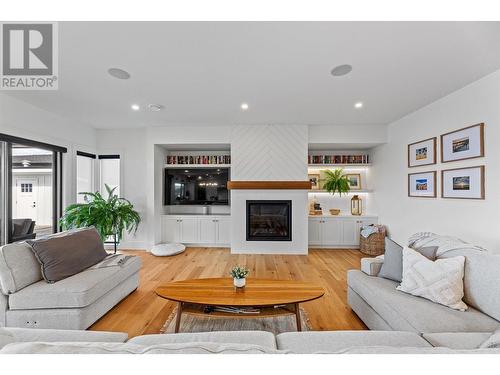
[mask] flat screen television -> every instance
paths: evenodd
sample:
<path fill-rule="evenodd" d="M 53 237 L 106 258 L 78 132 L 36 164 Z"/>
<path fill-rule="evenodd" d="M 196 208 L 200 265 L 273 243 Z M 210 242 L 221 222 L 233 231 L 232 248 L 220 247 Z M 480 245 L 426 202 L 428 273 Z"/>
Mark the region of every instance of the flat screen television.
<path fill-rule="evenodd" d="M 227 187 L 227 183 L 229 179 L 229 168 L 170 168 L 172 169 L 165 168 L 165 205 L 229 205 L 229 195 Z"/>

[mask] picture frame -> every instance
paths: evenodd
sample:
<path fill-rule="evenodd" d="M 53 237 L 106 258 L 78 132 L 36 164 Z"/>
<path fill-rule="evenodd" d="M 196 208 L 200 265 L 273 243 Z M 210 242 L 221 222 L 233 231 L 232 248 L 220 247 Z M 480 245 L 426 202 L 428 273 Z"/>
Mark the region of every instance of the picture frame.
<path fill-rule="evenodd" d="M 437 198 L 437 171 L 428 171 L 426 172 L 421 172 L 408 174 L 408 197 L 429 198 Z"/>
<path fill-rule="evenodd" d="M 440 135 L 441 142 L 440 146 L 441 162 L 444 163 L 481 157 L 484 157 L 484 123 L 480 123 L 475 125 L 470 126 Z"/>
<path fill-rule="evenodd" d="M 346 174 L 344 175 L 348 178 L 350 189 L 351 190 L 360 190 L 362 189 L 361 184 L 361 174 Z"/>
<path fill-rule="evenodd" d="M 465 167 L 443 170 L 441 172 L 441 198 L 458 199 L 474 199 L 485 200 L 485 165 L 480 166 Z"/>
<path fill-rule="evenodd" d="M 436 164 L 437 160 L 437 137 L 433 137 L 424 140 L 412 143 L 408 145 L 408 168 Z"/>
<path fill-rule="evenodd" d="M 316 174 L 308 174 L 308 179 L 311 183 L 311 189 L 314 190 L 320 190 L 320 174 L 318 173 Z"/>

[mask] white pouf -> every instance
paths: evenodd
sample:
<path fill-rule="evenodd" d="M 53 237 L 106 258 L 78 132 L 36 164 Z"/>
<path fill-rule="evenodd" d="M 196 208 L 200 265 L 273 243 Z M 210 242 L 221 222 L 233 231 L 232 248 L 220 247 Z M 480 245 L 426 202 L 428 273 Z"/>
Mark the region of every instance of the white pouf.
<path fill-rule="evenodd" d="M 151 249 L 151 253 L 156 256 L 170 256 L 178 254 L 184 252 L 186 247 L 182 244 L 178 243 L 161 243 L 163 244 L 158 244 L 156 245 Z"/>

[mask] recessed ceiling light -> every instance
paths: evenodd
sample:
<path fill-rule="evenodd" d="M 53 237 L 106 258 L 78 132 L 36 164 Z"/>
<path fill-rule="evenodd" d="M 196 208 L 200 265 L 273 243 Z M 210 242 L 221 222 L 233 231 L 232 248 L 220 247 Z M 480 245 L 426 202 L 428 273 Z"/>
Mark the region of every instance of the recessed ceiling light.
<path fill-rule="evenodd" d="M 246 111 L 250 108 L 249 107 L 248 103 L 242 103 L 240 107 L 242 111 Z"/>
<path fill-rule="evenodd" d="M 361 102 L 356 102 L 354 105 L 355 108 L 357 109 L 361 109 L 363 107 L 363 103 Z"/>
<path fill-rule="evenodd" d="M 108 73 L 112 76 L 116 78 L 125 80 L 130 78 L 130 74 L 126 71 L 122 69 L 116 68 L 110 68 L 109 70 L 108 68 Z"/>
<path fill-rule="evenodd" d="M 132 104 L 131 107 L 132 110 L 137 111 L 141 108 L 140 107 L 138 104 Z"/>
<path fill-rule="evenodd" d="M 344 65 L 339 65 L 335 67 L 331 70 L 331 74 L 336 77 L 346 75 L 352 71 L 352 66 L 348 64 L 342 64 Z"/>
<path fill-rule="evenodd" d="M 149 110 L 157 112 L 157 111 L 161 111 L 164 107 L 163 105 L 157 104 L 148 104 L 148 106 Z"/>

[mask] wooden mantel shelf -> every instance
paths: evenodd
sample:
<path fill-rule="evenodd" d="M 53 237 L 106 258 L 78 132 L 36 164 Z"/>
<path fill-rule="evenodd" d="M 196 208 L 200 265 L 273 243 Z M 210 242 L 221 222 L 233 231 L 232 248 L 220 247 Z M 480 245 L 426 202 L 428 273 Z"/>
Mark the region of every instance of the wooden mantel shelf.
<path fill-rule="evenodd" d="M 311 181 L 229 181 L 227 184 L 228 189 L 232 190 L 237 189 L 258 189 L 262 190 L 271 189 L 277 189 L 300 190 L 311 190 Z"/>

